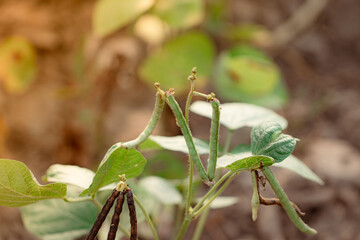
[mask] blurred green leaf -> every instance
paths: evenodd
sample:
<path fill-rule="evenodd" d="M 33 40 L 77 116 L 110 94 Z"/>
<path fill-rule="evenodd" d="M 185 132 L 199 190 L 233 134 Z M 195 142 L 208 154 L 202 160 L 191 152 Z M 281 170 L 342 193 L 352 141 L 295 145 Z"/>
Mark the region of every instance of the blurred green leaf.
<path fill-rule="evenodd" d="M 241 144 L 237 146 L 232 149 L 230 153 L 233 154 L 243 153 L 246 152 L 250 152 L 250 146 L 251 145 Z"/>
<path fill-rule="evenodd" d="M 297 139 L 289 135 L 281 133 L 282 129 L 280 124 L 276 122 L 264 122 L 252 128 L 251 135 L 251 151 L 253 155 L 264 155 L 269 156 L 275 159 L 275 162 L 280 162 L 287 158 L 293 151 L 295 147 Z"/>
<path fill-rule="evenodd" d="M 240 103 L 226 103 L 221 105 L 220 123 L 232 130 L 235 130 L 244 126 L 253 127 L 264 121 L 273 121 L 278 122 L 284 130 L 287 126 L 287 120 L 273 111 L 262 107 L 250 104 Z M 191 105 L 190 110 L 195 113 L 210 118 L 212 117 L 212 109 L 211 104 L 203 101 L 196 101 Z"/>
<path fill-rule="evenodd" d="M 39 238 L 46 240 L 71 240 L 76 239 L 88 233 L 92 226 L 98 213 L 98 209 L 90 202 L 67 203 L 63 200 L 56 199 L 52 200 L 45 200 L 34 204 L 30 206 L 22 207 L 21 210 L 22 219 L 27 230 L 28 230 Z"/>
<path fill-rule="evenodd" d="M 190 32 L 173 39 L 168 42 L 159 50 L 151 53 L 141 66 L 140 69 L 140 76 L 145 82 L 153 86 L 154 82 L 159 82 L 163 89 L 173 88 L 180 94 L 185 93 L 189 88 L 189 82 L 187 78 L 191 69 L 196 66 L 198 70 L 197 79 L 197 85 L 200 89 L 207 82 L 210 75 L 214 56 L 214 46 L 210 39 L 202 33 L 194 32 Z"/>
<path fill-rule="evenodd" d="M 315 182 L 321 185 L 325 184 L 324 183 L 323 180 L 318 177 L 314 172 L 301 161 L 293 155 L 291 155 L 288 157 L 283 161 L 279 163 L 274 164 L 274 166 L 279 167 L 286 168 L 294 172 L 307 179 Z"/>
<path fill-rule="evenodd" d="M 255 155 L 256 156 L 252 156 L 244 158 L 239 159 L 239 158 L 231 163 L 232 164 L 227 165 L 225 168 L 232 170 L 239 171 L 248 171 L 253 169 L 257 169 L 261 167 L 262 166 L 269 166 L 273 164 L 274 163 L 274 159 L 271 159 L 273 158 L 267 156 Z"/>
<path fill-rule="evenodd" d="M 219 58 L 217 65 L 216 78 L 215 84 L 219 95 L 231 101 L 242 101 L 270 107 L 282 107 L 287 101 L 286 93 L 279 69 L 265 54 L 258 50 L 247 46 L 238 46 L 222 53 Z"/>
<path fill-rule="evenodd" d="M 173 151 L 177 151 L 182 152 L 188 154 L 188 148 L 185 141 L 184 137 L 182 135 L 170 137 L 163 136 L 159 136 L 151 135 L 145 142 L 140 145 L 140 149 L 142 150 L 151 149 L 157 149 L 161 148 Z M 194 138 L 194 140 L 195 146 L 199 154 L 209 154 L 209 144 L 206 142 L 196 138 Z"/>
<path fill-rule="evenodd" d="M 146 164 L 146 159 L 135 149 L 127 149 L 119 148 L 115 150 L 106 154 L 98 169 L 88 190 L 83 193 L 82 196 L 86 193 L 94 194 L 98 189 L 111 183 L 119 181 L 119 175 L 125 174 L 127 179 L 135 177 L 141 174 Z"/>
<path fill-rule="evenodd" d="M 105 36 L 112 33 L 126 25 L 132 21 L 140 15 L 149 9 L 153 4 L 155 0 L 133 0 L 129 1 L 123 0 L 98 0 L 94 8 L 93 19 L 93 27 L 95 34 L 101 36 Z"/>
<path fill-rule="evenodd" d="M 11 93 L 20 93 L 25 92 L 28 88 L 34 81 L 37 69 L 36 52 L 32 45 L 24 38 L 17 36 L 8 38 L 0 44 L 0 82 L 2 81 L 6 90 Z"/>
<path fill-rule="evenodd" d="M 180 1 L 176 0 L 158 0 L 156 3 L 152 12 L 165 22 L 171 27 L 177 29 L 183 29 L 188 28 L 200 23 L 204 17 L 203 0 L 184 0 Z"/>
<path fill-rule="evenodd" d="M 177 156 L 172 152 L 165 151 L 161 151 L 156 153 L 157 154 L 150 159 L 149 159 L 146 167 L 143 173 L 144 176 L 154 175 L 167 179 L 183 179 L 187 177 L 187 170 L 184 165 L 182 159 Z"/>
<path fill-rule="evenodd" d="M 228 37 L 229 38 L 233 40 L 238 41 L 250 42 L 260 34 L 267 32 L 267 29 L 262 25 L 251 23 L 244 23 L 246 24 L 237 25 L 233 25 L 229 26 L 229 27 L 225 33 Z"/>
<path fill-rule="evenodd" d="M 45 180 L 49 182 L 54 182 L 70 184 L 77 186 L 83 189 L 85 189 L 89 187 L 95 174 L 94 172 L 88 169 L 72 165 L 53 164 L 55 165 L 50 166 L 47 171 L 45 176 Z"/>
<path fill-rule="evenodd" d="M 151 196 L 155 198 L 162 203 L 171 205 L 176 204 L 180 204 L 182 201 L 182 196 L 175 186 L 174 186 L 168 181 L 162 178 L 155 176 L 151 176 L 143 178 L 139 182 L 139 183 Z"/>
<path fill-rule="evenodd" d="M 64 198 L 66 194 L 66 184 L 56 183 L 45 185 L 40 185 L 26 165 L 21 162 L 14 160 L 0 159 L 0 205 L 10 207 L 16 207 L 23 206 L 34 203 L 41 200 L 57 198 Z"/>

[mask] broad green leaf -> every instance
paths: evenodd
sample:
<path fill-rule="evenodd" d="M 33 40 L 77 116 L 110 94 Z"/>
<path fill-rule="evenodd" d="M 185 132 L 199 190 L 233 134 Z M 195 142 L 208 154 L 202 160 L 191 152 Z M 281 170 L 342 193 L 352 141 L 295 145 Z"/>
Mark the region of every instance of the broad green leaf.
<path fill-rule="evenodd" d="M 16 36 L 18 37 L 9 37 L 0 44 L 0 83 L 2 82 L 6 90 L 11 93 L 21 93 L 25 92 L 34 81 L 37 69 L 36 53 L 32 45 L 24 38 Z"/>
<path fill-rule="evenodd" d="M 56 183 L 45 185 L 40 185 L 26 165 L 21 162 L 14 160 L 0 159 L 0 205 L 11 207 L 17 207 L 26 205 L 34 203 L 41 200 L 57 198 L 64 198 L 66 194 L 66 184 Z"/>
<path fill-rule="evenodd" d="M 95 193 L 98 189 L 111 183 L 119 181 L 118 176 L 124 174 L 127 179 L 135 177 L 142 173 L 143 169 L 146 164 L 146 159 L 135 149 L 128 149 L 118 148 L 118 149 L 108 152 L 105 157 L 101 163 L 89 188 L 88 191 L 91 194 Z"/>
<path fill-rule="evenodd" d="M 189 82 L 187 78 L 192 68 L 196 66 L 198 70 L 196 83 L 199 88 L 207 83 L 212 69 L 214 54 L 214 47 L 209 37 L 202 33 L 194 32 L 190 32 L 175 38 L 164 44 L 162 48 L 150 54 L 140 67 L 140 76 L 145 82 L 153 86 L 154 82 L 159 82 L 163 89 L 174 88 L 178 93 L 182 94 L 188 91 L 189 86 Z"/>
<path fill-rule="evenodd" d="M 153 4 L 155 0 L 133 0 L 129 1 L 123 0 L 98 0 L 94 8 L 93 19 L 93 27 L 95 34 L 101 36 L 105 36 L 112 33 L 128 24 L 150 8 Z"/>
<path fill-rule="evenodd" d="M 271 110 L 258 106 L 250 104 L 242 103 L 226 103 L 220 105 L 221 112 L 220 117 L 220 123 L 232 130 L 247 126 L 249 127 L 253 127 L 265 121 L 273 121 L 278 122 L 283 129 L 287 128 L 287 123 L 286 119 Z M 193 112 L 205 117 L 212 118 L 212 109 L 211 104 L 203 101 L 196 101 L 191 105 L 190 110 Z"/>
<path fill-rule="evenodd" d="M 278 68 L 272 60 L 259 50 L 246 46 L 238 46 L 222 53 L 219 57 L 215 79 L 216 91 L 222 98 L 233 101 L 239 101 L 272 107 L 279 107 L 283 106 L 287 99 L 284 84 L 281 79 L 281 75 Z"/>
<path fill-rule="evenodd" d="M 62 200 L 56 199 L 52 200 L 47 200 L 36 203 L 30 206 L 22 207 L 21 209 L 21 213 L 24 224 L 27 229 L 38 237 L 44 240 L 71 240 L 76 239 L 88 233 L 92 226 L 98 213 L 98 208 L 89 202 L 68 203 Z"/>
<path fill-rule="evenodd" d="M 175 186 L 174 186 L 168 181 L 162 178 L 154 176 L 150 176 L 140 180 L 139 184 L 143 187 L 143 189 L 147 191 L 151 196 L 155 198 L 159 201 L 164 204 L 172 205 L 174 204 L 178 204 L 182 202 L 182 196 L 176 188 Z"/>
<path fill-rule="evenodd" d="M 46 181 L 51 182 L 57 182 L 75 185 L 83 189 L 85 189 L 89 187 L 95 174 L 94 172 L 88 169 L 72 165 L 66 165 L 57 164 L 50 166 L 46 173 L 45 178 Z"/>
<path fill-rule="evenodd" d="M 204 16 L 204 8 L 202 0 L 184 0 L 180 1 L 176 0 L 158 0 L 153 8 L 152 13 L 156 15 L 166 23 L 172 28 L 179 29 L 183 29 L 191 27 L 198 24 L 203 20 Z"/>
<path fill-rule="evenodd" d="M 241 144 L 237 146 L 232 149 L 230 153 L 233 154 L 243 153 L 246 152 L 250 152 L 250 146 L 251 145 Z"/>
<path fill-rule="evenodd" d="M 307 179 L 315 182 L 322 185 L 324 184 L 323 180 L 318 177 L 314 172 L 301 161 L 293 155 L 291 155 L 283 161 L 279 163 L 274 164 L 274 166 L 279 167 L 286 168 L 294 172 Z"/>
<path fill-rule="evenodd" d="M 239 160 L 239 159 L 243 159 L 251 156 L 252 155 L 250 151 L 245 151 L 240 153 L 234 154 L 228 154 L 218 158 L 217 163 L 217 168 L 224 168 L 229 165 Z"/>
<path fill-rule="evenodd" d="M 161 148 L 173 151 L 177 151 L 182 152 L 188 154 L 188 149 L 184 138 L 182 135 L 170 137 L 160 136 L 151 135 L 144 143 L 140 145 L 140 149 L 142 150 L 149 149 L 157 149 Z M 195 146 L 199 154 L 209 154 L 209 145 L 208 143 L 196 138 L 194 138 L 194 140 Z"/>
<path fill-rule="evenodd" d="M 280 162 L 287 158 L 293 151 L 295 147 L 297 139 L 289 135 L 283 134 L 281 133 L 282 129 L 279 123 L 273 122 L 264 122 L 252 128 L 251 135 L 251 151 L 253 155 L 264 155 L 269 156 L 275 159 L 275 162 Z"/>
<path fill-rule="evenodd" d="M 226 166 L 225 168 L 236 171 L 249 171 L 254 169 L 258 169 L 263 166 L 269 166 L 273 164 L 275 160 L 270 157 L 258 155 L 255 156 L 251 156 L 246 158 L 239 159 Z"/>
<path fill-rule="evenodd" d="M 142 176 L 146 176 L 155 175 L 167 179 L 183 179 L 187 177 L 187 173 L 188 171 L 184 165 L 183 160 L 179 155 L 172 152 L 164 151 L 158 151 L 154 156 L 149 159 L 145 169 Z"/>

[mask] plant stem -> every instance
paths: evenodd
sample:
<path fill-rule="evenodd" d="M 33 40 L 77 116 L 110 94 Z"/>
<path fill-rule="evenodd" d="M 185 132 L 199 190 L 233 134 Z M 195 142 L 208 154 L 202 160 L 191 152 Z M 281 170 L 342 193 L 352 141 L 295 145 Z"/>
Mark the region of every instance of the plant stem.
<path fill-rule="evenodd" d="M 196 217 L 209 207 L 212 202 L 220 195 L 231 182 L 233 179 L 237 174 L 232 172 L 232 174 L 227 180 L 219 189 L 199 210 L 193 212 L 192 216 L 195 217 Z"/>
<path fill-rule="evenodd" d="M 175 238 L 175 240 L 181 240 L 185 234 L 190 223 L 192 219 L 191 216 L 185 216 L 182 223 L 181 227 L 178 233 Z"/>
<path fill-rule="evenodd" d="M 192 240 L 199 240 L 203 231 L 207 218 L 208 214 L 209 214 L 210 208 L 207 208 L 202 214 L 199 219 L 193 236 Z"/>
<path fill-rule="evenodd" d="M 100 210 L 102 209 L 102 205 L 96 198 L 92 198 L 91 200 L 96 207 Z"/>
<path fill-rule="evenodd" d="M 226 155 L 227 154 L 229 150 L 232 137 L 234 131 L 233 129 L 229 129 L 228 132 L 225 143 L 222 153 L 222 155 Z"/>
<path fill-rule="evenodd" d="M 201 208 L 202 204 L 203 205 L 207 198 L 209 198 L 223 182 L 235 172 L 232 171 L 230 171 L 228 172 L 220 178 L 220 180 L 216 182 L 216 183 L 206 194 L 197 204 L 193 209 L 193 213 L 194 212 Z"/>
<path fill-rule="evenodd" d="M 159 238 L 155 228 L 151 219 L 149 215 L 144 207 L 134 193 L 133 196 L 134 200 L 141 210 L 144 215 L 147 222 L 152 232 L 154 239 L 155 240 L 159 240 Z"/>
<path fill-rule="evenodd" d="M 313 229 L 306 224 L 304 223 L 295 210 L 292 206 L 287 196 L 277 180 L 270 169 L 267 167 L 263 167 L 262 171 L 272 188 L 275 193 L 279 199 L 283 207 L 290 219 L 295 225 L 297 228 L 303 232 L 311 234 L 315 234 L 318 232 L 314 229 Z"/>
<path fill-rule="evenodd" d="M 195 91 L 192 93 L 196 96 L 202 97 L 208 100 L 212 100 L 214 98 L 215 94 L 211 93 L 213 94 L 206 94 Z"/>

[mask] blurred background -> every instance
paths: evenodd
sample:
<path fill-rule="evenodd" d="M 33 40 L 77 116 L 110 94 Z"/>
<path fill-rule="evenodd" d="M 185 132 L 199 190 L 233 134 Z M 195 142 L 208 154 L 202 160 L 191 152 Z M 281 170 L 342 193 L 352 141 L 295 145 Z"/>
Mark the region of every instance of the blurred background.
<path fill-rule="evenodd" d="M 306 214 L 303 220 L 320 232 L 315 236 L 307 236 L 298 231 L 279 207 L 260 207 L 258 221 L 253 223 L 251 219 L 250 198 L 252 189 L 250 174 L 240 174 L 224 194 L 238 196 L 241 200 L 231 207 L 212 211 L 209 215 L 202 239 L 320 239 L 333 240 L 360 239 L 360 66 L 360 2 L 355 0 L 229 0 L 225 1 L 205 0 L 99 0 L 95 1 L 67 0 L 1 0 L 0 5 L 0 157 L 23 161 L 40 180 L 48 167 L 55 163 L 77 165 L 95 170 L 107 149 L 115 142 L 133 139 L 143 130 L 152 112 L 155 92 L 153 82 L 160 82 L 163 89 L 175 88 L 177 98 L 183 107 L 189 85 L 187 78 L 192 67 L 196 66 L 198 70 L 197 91 L 216 93 L 221 102 L 247 102 L 271 108 L 287 118 L 289 126 L 285 132 L 301 139 L 294 153 L 318 174 L 325 182 L 324 186 L 308 181 L 286 170 L 278 169 L 275 173 L 288 195 Z M 18 209 L 0 207 L 0 240 L 38 239 L 23 228 Z M 180 134 L 170 110 L 166 109 L 154 133 L 171 136 Z M 191 128 L 196 137 L 208 139 L 210 121 L 191 113 Z M 248 143 L 249 129 L 234 132 L 235 143 Z M 186 167 L 186 156 L 181 156 L 183 162 Z M 164 240 L 168 236 L 164 229 Z"/>

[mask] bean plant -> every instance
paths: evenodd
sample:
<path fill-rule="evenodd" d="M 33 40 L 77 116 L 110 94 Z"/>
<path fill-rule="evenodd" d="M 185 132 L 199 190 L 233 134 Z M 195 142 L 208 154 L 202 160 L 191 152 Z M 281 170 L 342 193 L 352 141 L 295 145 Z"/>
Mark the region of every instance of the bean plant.
<path fill-rule="evenodd" d="M 264 108 L 249 104 L 239 103 L 220 104 L 214 93 L 207 94 L 195 91 L 196 67 L 189 76 L 190 88 L 184 113 L 175 98 L 175 89 L 163 90 L 158 82 L 154 84 L 156 91 L 154 111 L 148 124 L 136 139 L 126 142 L 119 142 L 109 148 L 95 173 L 88 169 L 70 165 L 55 164 L 49 168 L 44 178 L 50 184 L 40 185 L 26 166 L 21 161 L 0 159 L 0 205 L 11 207 L 20 207 L 25 227 L 31 232 L 42 239 L 75 239 L 86 235 L 86 239 L 118 239 L 124 236 L 131 239 L 136 239 L 140 236 L 153 239 L 160 239 L 158 232 L 158 221 L 159 206 L 167 205 L 181 210 L 181 220 L 173 234 L 173 239 L 183 239 L 191 222 L 198 218 L 193 239 L 199 239 L 209 211 L 216 202 L 224 207 L 234 202 L 234 198 L 220 196 L 237 175 L 244 172 L 250 172 L 253 186 L 252 200 L 250 204 L 253 222 L 257 219 L 259 205 L 278 205 L 282 207 L 290 219 L 299 230 L 308 234 L 316 234 L 316 230 L 304 223 L 301 218 L 303 214 L 296 204 L 290 201 L 269 167 L 285 167 L 312 181 L 322 184 L 322 180 L 292 154 L 298 139 L 281 132 L 287 127 L 287 121 L 276 113 Z M 188 178 L 179 180 L 177 186 L 186 185 L 182 195 L 175 183 L 156 176 L 139 177 L 143 171 L 147 161 L 141 153 L 150 149 L 164 149 L 182 152 L 188 154 Z M 151 135 L 160 118 L 165 105 L 169 106 L 182 133 L 180 136 L 168 137 Z M 206 141 L 193 137 L 189 124 L 189 111 L 211 118 L 210 139 Z M 251 136 L 251 145 L 230 150 L 232 137 L 235 130 L 245 126 L 252 127 Z M 266 198 L 260 194 L 259 184 L 269 183 L 278 198 Z M 219 133 L 221 123 L 228 131 L 224 146 L 219 146 Z M 193 190 L 200 179 L 207 192 L 198 199 L 199 192 Z M 152 237 L 138 230 L 137 224 L 147 225 Z M 206 165 L 202 161 L 200 155 L 208 155 Z M 204 100 L 191 103 L 194 96 Z M 122 208 L 125 201 L 129 209 Z M 113 211 L 112 206 L 117 198 Z"/>

